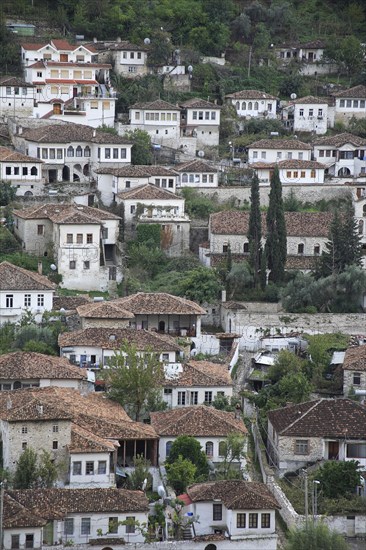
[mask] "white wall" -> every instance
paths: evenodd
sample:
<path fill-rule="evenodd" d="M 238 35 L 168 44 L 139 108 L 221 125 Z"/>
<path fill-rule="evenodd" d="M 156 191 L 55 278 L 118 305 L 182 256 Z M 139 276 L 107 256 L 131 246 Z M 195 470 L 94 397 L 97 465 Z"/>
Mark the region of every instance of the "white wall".
<path fill-rule="evenodd" d="M 36 321 L 40 323 L 43 312 L 52 310 L 54 290 L 41 290 L 39 291 L 0 291 L 0 325 L 7 322 L 18 322 L 24 314 L 28 311 L 36 317 Z M 10 296 L 13 296 L 13 307 L 7 307 L 7 301 L 10 302 Z M 25 295 L 30 298 L 30 306 L 25 306 Z M 43 298 L 43 306 L 37 304 L 42 302 L 42 296 Z"/>
<path fill-rule="evenodd" d="M 206 452 L 206 442 L 213 442 L 213 456 L 207 456 L 208 459 L 215 463 L 221 463 L 225 458 L 219 455 L 219 441 L 226 441 L 226 437 L 222 436 L 223 437 L 194 437 L 200 444 L 203 451 Z M 166 444 L 169 440 L 173 442 L 176 438 L 173 436 L 171 437 L 166 436 L 160 437 L 159 444 L 159 464 L 162 465 L 165 461 L 167 457 L 166 452 Z M 240 463 L 242 469 L 246 466 L 246 460 L 247 459 L 243 458 Z M 247 439 L 243 450 L 246 452 L 247 446 Z"/>
<path fill-rule="evenodd" d="M 311 150 L 303 149 L 282 149 L 279 147 L 276 149 L 260 149 L 249 147 L 248 154 L 248 163 L 262 162 L 271 163 L 277 162 L 280 160 L 286 160 L 290 159 L 295 160 L 311 160 Z"/>
<path fill-rule="evenodd" d="M 114 474 L 111 474 L 110 469 L 110 459 L 111 453 L 106 452 L 102 453 L 70 453 L 70 460 L 69 485 L 70 488 L 85 488 L 87 487 L 92 488 L 97 486 L 103 488 L 114 487 L 115 483 Z M 81 462 L 81 475 L 75 475 L 73 472 L 73 464 L 76 462 Z M 106 462 L 106 474 L 98 474 L 98 462 Z M 93 462 L 94 466 L 94 473 L 86 475 L 86 462 Z"/>

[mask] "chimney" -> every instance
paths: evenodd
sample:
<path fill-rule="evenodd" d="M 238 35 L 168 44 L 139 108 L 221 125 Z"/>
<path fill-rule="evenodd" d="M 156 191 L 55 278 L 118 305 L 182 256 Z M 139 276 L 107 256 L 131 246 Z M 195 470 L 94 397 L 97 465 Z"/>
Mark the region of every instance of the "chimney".
<path fill-rule="evenodd" d="M 95 37 L 93 37 L 93 43 L 97 43 L 98 41 L 99 40 Z"/>
<path fill-rule="evenodd" d="M 38 261 L 38 266 L 37 270 L 39 275 L 42 275 L 43 266 L 42 265 L 42 261 Z"/>
<path fill-rule="evenodd" d="M 226 302 L 226 290 L 222 290 L 221 299 L 222 303 Z"/>

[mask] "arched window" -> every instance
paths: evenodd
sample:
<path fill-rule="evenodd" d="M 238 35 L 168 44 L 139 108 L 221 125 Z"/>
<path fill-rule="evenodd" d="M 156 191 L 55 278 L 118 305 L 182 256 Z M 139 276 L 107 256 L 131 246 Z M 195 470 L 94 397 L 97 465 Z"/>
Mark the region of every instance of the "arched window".
<path fill-rule="evenodd" d="M 219 444 L 219 456 L 222 457 L 226 455 L 226 452 L 227 446 L 225 441 L 220 441 Z"/>
<path fill-rule="evenodd" d="M 254 105 L 254 110 L 258 110 L 259 109 L 259 105 L 258 102 L 255 102 Z"/>
<path fill-rule="evenodd" d="M 67 150 L 67 156 L 69 157 L 73 157 L 74 155 L 74 148 L 71 146 L 69 146 Z"/>
<path fill-rule="evenodd" d="M 298 253 L 299 255 L 303 255 L 304 253 L 304 245 L 303 243 L 299 243 L 298 246 Z"/>
<path fill-rule="evenodd" d="M 20 381 L 15 381 L 13 385 L 13 389 L 15 390 L 17 389 L 21 389 L 22 386 Z"/>
<path fill-rule="evenodd" d="M 166 444 L 166 457 L 168 457 L 170 453 L 173 442 L 171 441 L 167 441 Z"/>
<path fill-rule="evenodd" d="M 82 157 L 82 147 L 80 146 L 79 145 L 76 149 L 76 156 L 78 157 Z"/>
<path fill-rule="evenodd" d="M 247 106 L 246 108 L 246 102 L 243 102 L 242 105 L 242 110 L 246 110 Z"/>
<path fill-rule="evenodd" d="M 248 105 L 248 110 L 252 110 L 253 109 L 253 105 L 252 102 L 249 102 Z"/>
<path fill-rule="evenodd" d="M 235 104 L 236 110 L 240 110 L 240 102 L 236 102 L 236 106 Z"/>
<path fill-rule="evenodd" d="M 360 220 L 358 224 L 358 231 L 359 235 L 362 235 L 364 230 L 364 224 L 363 220 Z"/>
<path fill-rule="evenodd" d="M 182 176 L 182 183 L 187 183 L 188 181 L 188 175 L 187 173 L 183 173 Z"/>
<path fill-rule="evenodd" d="M 90 157 L 91 153 L 90 147 L 88 146 L 86 146 L 84 150 L 84 157 Z"/>
<path fill-rule="evenodd" d="M 206 456 L 209 457 L 213 457 L 213 442 L 210 442 L 210 441 L 206 443 L 205 448 Z"/>
<path fill-rule="evenodd" d="M 34 165 L 31 169 L 31 175 L 36 176 L 38 175 L 38 171 L 36 167 Z"/>
<path fill-rule="evenodd" d="M 243 246 L 243 253 L 245 254 L 249 253 L 249 242 L 245 242 Z"/>

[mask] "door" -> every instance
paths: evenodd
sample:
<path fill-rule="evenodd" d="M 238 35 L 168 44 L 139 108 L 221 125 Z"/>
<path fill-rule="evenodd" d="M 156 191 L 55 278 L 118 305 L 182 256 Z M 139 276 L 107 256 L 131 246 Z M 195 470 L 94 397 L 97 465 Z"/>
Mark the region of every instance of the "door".
<path fill-rule="evenodd" d="M 331 460 L 337 460 L 339 456 L 339 442 L 337 441 L 329 441 L 328 444 L 328 459 Z"/>
<path fill-rule="evenodd" d="M 68 54 L 60 54 L 60 62 L 68 62 Z"/>
<path fill-rule="evenodd" d="M 355 537 L 355 516 L 347 516 L 347 536 L 350 537 Z"/>
<path fill-rule="evenodd" d="M 87 357 L 86 355 L 80 355 L 80 367 L 86 367 L 86 363 Z"/>

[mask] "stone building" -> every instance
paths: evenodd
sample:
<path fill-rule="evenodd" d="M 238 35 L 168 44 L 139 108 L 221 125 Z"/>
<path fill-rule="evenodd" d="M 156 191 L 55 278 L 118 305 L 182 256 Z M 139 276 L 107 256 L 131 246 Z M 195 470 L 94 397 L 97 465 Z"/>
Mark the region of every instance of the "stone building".
<path fill-rule="evenodd" d="M 365 392 L 364 399 L 366 396 L 366 348 L 365 344 L 360 346 L 357 346 L 347 349 L 342 366 L 343 374 L 343 393 L 346 398 L 350 392 L 358 390 Z"/>

